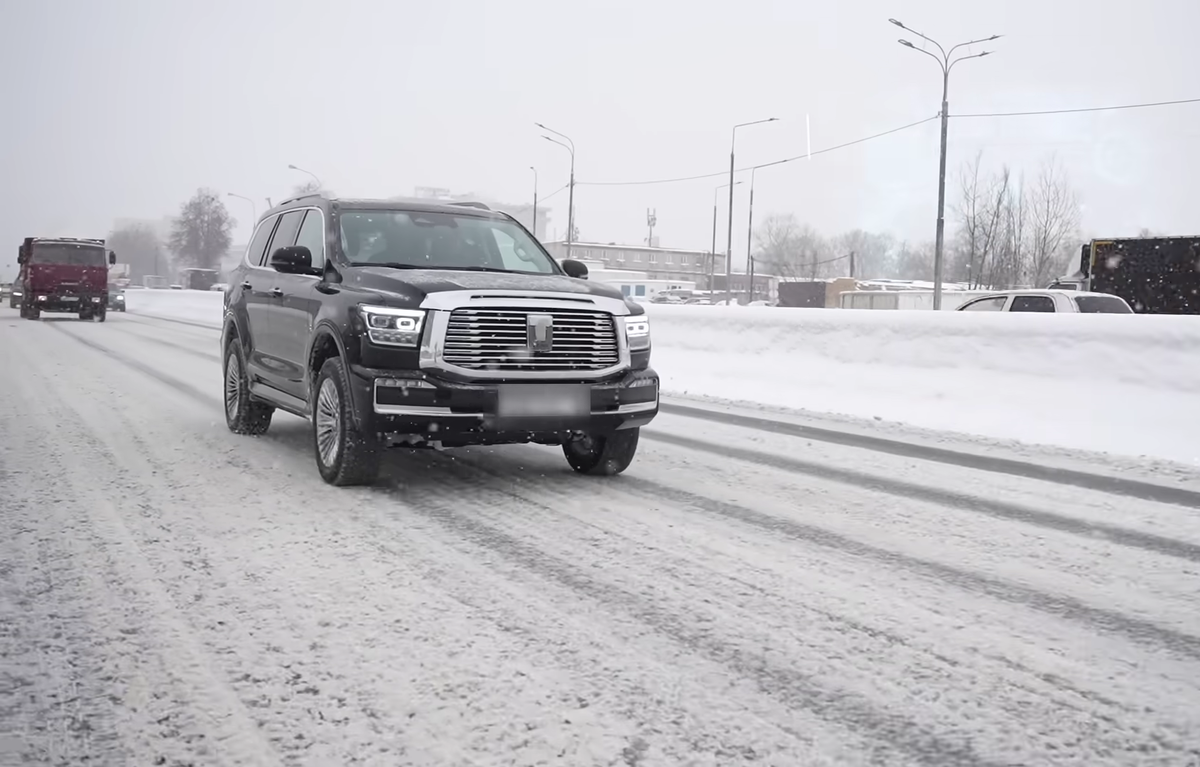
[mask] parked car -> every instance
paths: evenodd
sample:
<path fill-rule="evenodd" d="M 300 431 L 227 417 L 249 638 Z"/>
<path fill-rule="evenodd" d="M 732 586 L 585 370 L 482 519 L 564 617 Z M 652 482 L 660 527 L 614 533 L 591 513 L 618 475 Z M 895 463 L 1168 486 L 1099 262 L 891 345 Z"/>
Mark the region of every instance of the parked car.
<path fill-rule="evenodd" d="M 635 457 L 640 429 L 657 414 L 659 378 L 650 365 L 650 324 L 643 307 L 610 286 L 587 281 L 586 265 L 569 259 L 558 264 L 518 221 L 484 206 L 422 202 L 342 200 L 307 194 L 275 206 L 260 220 L 226 294 L 222 343 L 226 424 L 236 434 L 263 434 L 277 408 L 311 420 L 314 455 L 320 475 L 332 485 L 368 484 L 376 480 L 384 447 L 451 447 L 529 442 L 561 446 L 569 465 L 579 473 L 611 475 L 624 471 Z"/>
<path fill-rule="evenodd" d="M 1042 312 L 1050 313 L 1100 313 L 1133 314 L 1132 309 L 1124 299 L 1114 295 L 1073 290 L 1049 289 L 1015 290 L 994 293 L 972 299 L 959 306 L 956 311 Z"/>

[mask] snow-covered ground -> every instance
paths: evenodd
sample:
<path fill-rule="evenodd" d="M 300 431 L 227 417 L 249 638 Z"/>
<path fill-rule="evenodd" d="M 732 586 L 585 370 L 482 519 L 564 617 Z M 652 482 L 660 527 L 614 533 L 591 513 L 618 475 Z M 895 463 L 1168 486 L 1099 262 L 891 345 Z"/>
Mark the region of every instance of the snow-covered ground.
<path fill-rule="evenodd" d="M 0 764 L 78 765 L 899 765 L 1189 765 L 1200 758 L 1200 492 L 1157 503 L 1138 484 L 1109 492 L 990 470 L 689 416 L 665 413 L 648 429 L 630 472 L 611 481 L 575 476 L 555 449 L 529 446 L 390 454 L 379 487 L 343 490 L 326 486 L 316 474 L 306 422 L 280 413 L 264 438 L 237 437 L 224 427 L 216 330 L 130 313 L 100 324 L 53 318 L 31 323 L 0 309 L 0 576 Z"/>
<path fill-rule="evenodd" d="M 1200 467 L 1200 406 L 1200 317 L 1004 314 L 903 311 L 868 311 L 651 305 L 655 362 L 668 393 L 896 423 L 936 430 L 1080 450 L 1161 459 Z M 222 293 L 129 291 L 130 312 L 220 325 Z"/>

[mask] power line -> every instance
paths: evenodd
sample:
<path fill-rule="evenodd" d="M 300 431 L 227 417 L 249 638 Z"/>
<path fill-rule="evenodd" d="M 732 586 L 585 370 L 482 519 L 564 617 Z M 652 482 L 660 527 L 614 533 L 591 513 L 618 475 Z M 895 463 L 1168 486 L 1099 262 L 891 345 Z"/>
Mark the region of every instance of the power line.
<path fill-rule="evenodd" d="M 740 168 L 735 171 L 740 172 L 783 164 L 813 156 L 831 152 L 876 139 L 918 126 L 936 119 L 938 114 L 930 117 L 885 131 L 841 144 L 814 151 L 810 154 L 806 154 L 762 164 Z M 576 181 L 577 185 L 604 186 L 633 186 L 672 183 L 719 177 L 724 177 L 729 171 L 719 171 L 714 173 L 675 178 L 639 181 L 617 182 L 598 182 Z"/>
<path fill-rule="evenodd" d="M 988 118 L 1066 114 L 1137 109 L 1200 103 L 1200 98 L 1129 104 L 1108 106 L 1053 110 L 989 113 L 959 114 L 950 114 L 949 118 Z"/>
<path fill-rule="evenodd" d="M 568 188 L 569 184 L 566 184 L 548 195 L 544 196 L 538 198 L 538 205 L 540 205 Z M 519 206 L 514 206 L 513 210 L 523 210 L 530 209 L 534 206 L 531 204 L 524 204 Z"/>

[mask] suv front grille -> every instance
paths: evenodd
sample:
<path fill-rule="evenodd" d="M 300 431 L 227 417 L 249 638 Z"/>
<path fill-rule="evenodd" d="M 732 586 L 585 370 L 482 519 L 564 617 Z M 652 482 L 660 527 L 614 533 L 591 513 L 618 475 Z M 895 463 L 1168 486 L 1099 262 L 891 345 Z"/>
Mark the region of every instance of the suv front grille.
<path fill-rule="evenodd" d="M 442 357 L 446 363 L 473 370 L 559 372 L 604 370 L 618 365 L 620 360 L 616 327 L 613 316 L 605 312 L 559 309 L 545 311 L 521 309 L 489 309 L 455 309 L 449 318 Z M 537 352 L 531 348 L 528 321 L 529 315 L 549 315 L 553 318 L 550 350 Z"/>

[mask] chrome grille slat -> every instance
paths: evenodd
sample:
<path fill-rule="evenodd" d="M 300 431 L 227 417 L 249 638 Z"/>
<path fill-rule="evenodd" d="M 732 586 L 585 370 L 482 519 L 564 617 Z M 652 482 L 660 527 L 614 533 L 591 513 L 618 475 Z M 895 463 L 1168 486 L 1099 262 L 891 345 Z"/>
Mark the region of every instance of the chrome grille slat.
<path fill-rule="evenodd" d="M 570 308 L 530 309 L 489 308 L 483 309 L 460 308 L 453 311 L 447 321 L 442 354 L 446 363 L 463 368 L 496 372 L 537 371 L 541 373 L 604 370 L 620 364 L 620 349 L 617 334 L 617 324 L 612 315 L 605 312 Z M 553 317 L 552 351 L 531 353 L 527 345 L 527 319 L 529 315 L 549 315 Z"/>

